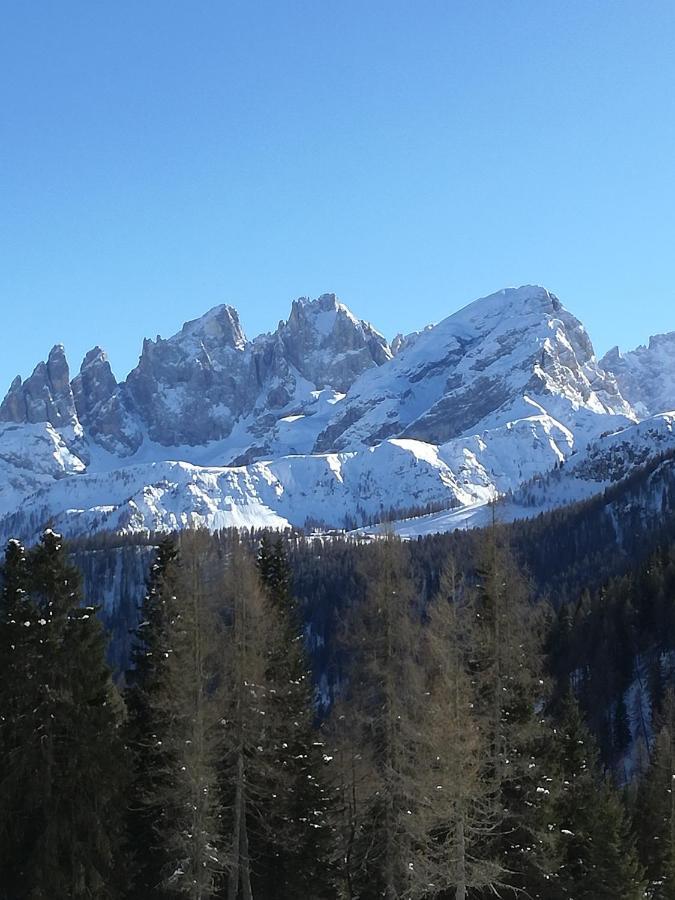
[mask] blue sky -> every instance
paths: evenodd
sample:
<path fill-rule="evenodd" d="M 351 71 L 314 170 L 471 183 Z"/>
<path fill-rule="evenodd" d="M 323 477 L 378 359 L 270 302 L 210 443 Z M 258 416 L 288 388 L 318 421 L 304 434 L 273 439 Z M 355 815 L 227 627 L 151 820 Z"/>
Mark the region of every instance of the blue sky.
<path fill-rule="evenodd" d="M 0 394 L 15 374 L 27 375 L 55 341 L 65 343 L 73 370 L 96 342 L 107 348 L 118 378 L 136 363 L 143 336 L 167 335 L 220 301 L 236 305 L 249 335 L 273 328 L 296 296 L 332 291 L 389 337 L 440 319 L 476 297 L 508 285 L 538 281 L 551 289 L 586 323 L 599 352 L 615 343 L 631 348 L 655 332 L 675 329 L 675 3 L 613 0 L 473 0 L 261 2 L 254 0 L 139 0 L 37 2 L 5 0 L 0 11 L 0 295 L 4 336 L 0 367 Z"/>

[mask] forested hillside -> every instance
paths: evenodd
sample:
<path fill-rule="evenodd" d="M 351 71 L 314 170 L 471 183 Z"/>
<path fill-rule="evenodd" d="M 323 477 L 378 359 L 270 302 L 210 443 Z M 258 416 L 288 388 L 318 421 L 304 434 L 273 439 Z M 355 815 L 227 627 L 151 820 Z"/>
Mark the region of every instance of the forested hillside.
<path fill-rule="evenodd" d="M 263 534 L 189 532 L 148 545 L 67 549 L 51 530 L 32 551 L 10 542 L 5 559 L 0 630 L 1 873 L 2 900 L 52 896 L 128 898 L 221 897 L 231 900 L 310 898 L 453 898 L 527 895 L 547 899 L 668 897 L 673 889 L 670 784 L 675 745 L 671 669 L 675 551 L 664 548 L 634 571 L 553 610 L 510 546 L 511 529 L 496 525 L 488 530 L 411 543 L 386 535 L 374 542 L 269 538 Z M 125 587 L 132 627 L 126 671 L 114 682 L 106 665 L 104 631 L 82 599 L 75 559 L 100 581 L 93 559 L 125 561 L 135 573 L 147 561 L 145 596 L 135 615 L 132 578 Z M 640 698 L 640 734 L 627 701 L 643 673 L 648 682 Z"/>

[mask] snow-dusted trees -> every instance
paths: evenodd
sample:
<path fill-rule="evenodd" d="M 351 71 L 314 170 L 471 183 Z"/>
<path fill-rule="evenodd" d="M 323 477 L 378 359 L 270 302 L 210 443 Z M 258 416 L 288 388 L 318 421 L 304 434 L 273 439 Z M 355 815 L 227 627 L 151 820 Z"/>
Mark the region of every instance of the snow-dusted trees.
<path fill-rule="evenodd" d="M 175 546 L 170 540 L 161 544 L 153 565 L 139 625 L 127 697 L 129 713 L 128 733 L 134 761 L 134 780 L 130 806 L 130 825 L 136 857 L 134 897 L 181 895 L 199 900 L 216 895 L 224 863 L 223 838 L 221 831 L 218 768 L 222 751 L 223 640 L 216 605 L 220 602 L 218 562 L 212 540 L 205 532 L 185 532 Z"/>
<path fill-rule="evenodd" d="M 504 880 L 517 891 L 524 887 L 536 897 L 542 877 L 546 881 L 548 866 L 539 810 L 548 789 L 541 748 L 544 737 L 541 711 L 545 700 L 544 692 L 541 615 L 532 603 L 529 587 L 498 527 L 493 525 L 483 536 L 478 552 L 475 609 L 478 625 L 478 637 L 470 666 L 479 688 L 476 711 L 487 742 L 483 777 L 496 790 L 502 815 L 492 847 L 504 871 Z M 511 893 L 504 887 L 504 897 Z"/>
<path fill-rule="evenodd" d="M 3 671 L 0 686 L 0 820 L 3 824 L 0 864 L 0 896 L 15 900 L 61 896 L 113 898 L 121 896 L 124 862 L 121 815 L 124 756 L 119 734 L 120 706 L 105 661 L 105 639 L 92 607 L 81 605 L 78 574 L 69 563 L 59 535 L 47 529 L 39 546 L 25 555 L 19 544 L 11 543 L 6 554 L 0 625 L 0 657 Z"/>
<path fill-rule="evenodd" d="M 231 900 L 249 900 L 260 897 L 330 896 L 326 849 L 325 793 L 321 785 L 322 747 L 314 732 L 311 688 L 300 633 L 294 617 L 287 566 L 281 546 L 273 550 L 259 572 L 253 552 L 233 535 L 223 545 L 204 532 L 184 532 L 176 543 L 163 542 L 153 566 L 136 640 L 135 667 L 128 675 L 129 739 L 136 761 L 129 823 L 136 851 L 135 897 L 182 895 L 197 899 L 225 895 Z"/>
<path fill-rule="evenodd" d="M 177 590 L 175 574 L 176 548 L 171 539 L 161 541 L 151 569 L 132 654 L 132 667 L 127 674 L 128 686 L 125 697 L 128 711 L 127 738 L 132 760 L 132 782 L 129 803 L 129 831 L 134 858 L 133 870 L 131 874 L 132 896 L 139 899 L 161 896 L 162 885 L 171 863 L 163 837 L 164 830 L 171 818 L 171 811 L 167 806 L 167 795 L 173 784 L 170 772 L 176 765 L 169 752 L 168 732 L 171 722 L 165 695 L 166 676 L 173 635 L 172 628 L 177 609 Z"/>
<path fill-rule="evenodd" d="M 557 714 L 555 750 L 549 759 L 551 773 L 549 813 L 554 844 L 556 865 L 545 896 L 557 900 L 611 900 L 637 900 L 644 896 L 641 866 L 638 862 L 634 839 L 630 831 L 627 813 L 617 789 L 600 772 L 595 744 L 582 718 L 579 707 L 572 695 L 568 693 L 563 699 Z"/>

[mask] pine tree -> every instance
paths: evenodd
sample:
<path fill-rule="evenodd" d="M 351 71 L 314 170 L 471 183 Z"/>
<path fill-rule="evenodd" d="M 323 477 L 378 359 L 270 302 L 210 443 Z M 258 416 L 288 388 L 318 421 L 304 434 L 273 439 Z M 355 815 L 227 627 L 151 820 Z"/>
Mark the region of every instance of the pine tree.
<path fill-rule="evenodd" d="M 16 787 L 9 800 L 20 807 L 8 810 L 12 824 L 12 838 L 2 885 L 8 898 L 90 897 L 113 898 L 121 895 L 121 874 L 124 868 L 122 823 L 120 813 L 123 795 L 123 751 L 119 736 L 121 708 L 105 662 L 105 640 L 93 607 L 80 605 L 78 572 L 69 564 L 60 536 L 48 529 L 26 560 L 28 596 L 24 597 L 21 552 L 16 546 L 11 550 L 4 600 L 21 611 L 22 627 L 31 638 L 14 644 L 21 656 L 15 656 L 12 684 L 23 688 L 21 695 L 13 697 L 15 722 L 12 747 L 3 747 L 3 776 Z"/>
<path fill-rule="evenodd" d="M 30 704 L 33 684 L 30 666 L 34 665 L 35 648 L 31 647 L 37 630 L 30 627 L 34 618 L 28 595 L 28 571 L 25 550 L 19 542 L 12 540 L 7 545 L 2 573 L 2 593 L 0 599 L 0 871 L 0 885 L 11 883 L 10 869 L 15 863 L 19 836 L 25 833 L 31 812 L 25 808 L 22 791 L 30 776 L 28 770 L 23 768 L 27 758 L 24 753 L 24 743 L 27 739 L 25 713 Z M 6 896 L 0 886 L 0 897 Z"/>

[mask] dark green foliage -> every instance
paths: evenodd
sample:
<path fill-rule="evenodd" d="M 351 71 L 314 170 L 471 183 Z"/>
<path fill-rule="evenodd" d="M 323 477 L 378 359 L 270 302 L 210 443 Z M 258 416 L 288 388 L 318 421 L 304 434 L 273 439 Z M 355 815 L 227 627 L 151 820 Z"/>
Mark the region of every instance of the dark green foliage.
<path fill-rule="evenodd" d="M 638 862 L 635 841 L 630 831 L 628 817 L 619 792 L 601 773 L 593 740 L 583 721 L 579 706 L 569 693 L 564 697 L 558 712 L 556 729 L 558 737 L 554 757 L 551 761 L 551 799 L 549 810 L 556 844 L 557 868 L 552 884 L 556 893 L 551 895 L 566 900 L 591 900 L 595 898 L 623 900 L 636 900 L 643 896 L 642 870 Z"/>
<path fill-rule="evenodd" d="M 170 717 L 164 701 L 168 668 L 168 655 L 171 648 L 171 624 L 176 614 L 174 573 L 171 567 L 178 553 L 174 541 L 165 538 L 159 546 L 151 570 L 136 632 L 132 658 L 132 667 L 127 674 L 127 689 L 125 697 L 128 711 L 127 738 L 132 760 L 132 787 L 129 808 L 129 835 L 134 854 L 134 862 L 130 880 L 134 888 L 130 896 L 143 900 L 164 896 L 161 888 L 169 862 L 162 836 L 173 811 L 166 805 L 167 791 L 171 784 L 170 773 L 176 764 L 166 739 Z"/>
<path fill-rule="evenodd" d="M 548 640 L 552 673 L 557 683 L 563 687 L 573 679 L 583 709 L 598 743 L 603 761 L 617 770 L 622 777 L 629 777 L 631 773 L 623 771 L 623 759 L 631 744 L 629 720 L 633 719 L 638 738 L 645 746 L 650 740 L 649 706 L 658 715 L 666 686 L 673 674 L 663 655 L 675 647 L 675 552 L 672 547 L 664 547 L 628 574 L 611 580 L 596 592 L 585 591 L 577 601 L 561 608 Z M 626 708 L 625 695 L 632 684 L 640 703 L 636 710 Z"/>
<path fill-rule="evenodd" d="M 655 900 L 674 900 L 675 896 L 675 695 L 671 687 L 666 694 L 648 769 L 639 785 L 635 819 L 641 856 L 645 865 L 651 897 Z"/>
<path fill-rule="evenodd" d="M 8 677 L 0 687 L 3 708 L 9 713 L 2 736 L 2 787 L 0 821 L 11 824 L 3 840 L 1 889 L 9 900 L 24 898 L 85 897 L 115 898 L 121 895 L 121 879 L 124 862 L 121 814 L 125 766 L 119 728 L 121 709 L 105 661 L 105 639 L 93 607 L 80 606 L 79 576 L 68 561 L 59 536 L 47 530 L 39 546 L 25 558 L 17 544 L 7 549 L 3 597 L 1 658 Z"/>

